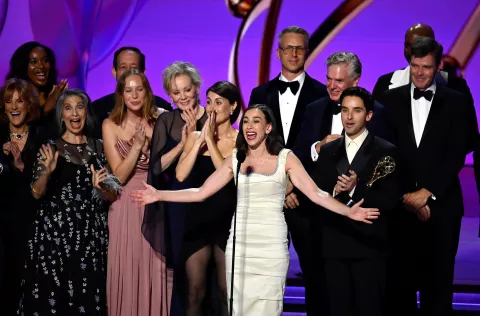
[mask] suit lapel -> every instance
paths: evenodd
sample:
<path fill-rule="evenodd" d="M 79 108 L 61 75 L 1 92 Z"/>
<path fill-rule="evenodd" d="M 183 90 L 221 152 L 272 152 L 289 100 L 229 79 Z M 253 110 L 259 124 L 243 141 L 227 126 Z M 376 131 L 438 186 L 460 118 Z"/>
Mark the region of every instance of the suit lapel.
<path fill-rule="evenodd" d="M 401 86 L 400 91 L 402 100 L 400 103 L 401 105 L 405 104 L 404 108 L 402 105 L 403 113 L 404 117 L 399 117 L 400 122 L 405 122 L 406 124 L 405 128 L 406 128 L 408 134 L 415 148 L 417 148 L 414 130 L 413 126 L 412 113 L 411 91 L 411 87 L 410 85 L 406 85 L 402 87 Z"/>
<path fill-rule="evenodd" d="M 332 107 L 333 100 L 329 99 L 328 100 L 325 104 L 322 114 L 321 120 L 319 120 L 320 124 L 319 129 L 320 127 L 320 135 L 319 140 L 323 139 L 327 136 L 331 134 L 332 122 L 333 118 Z"/>
<path fill-rule="evenodd" d="M 277 127 L 279 135 L 283 138 L 283 126 L 281 118 L 279 101 L 279 97 L 278 86 L 279 76 L 276 77 L 276 78 L 269 82 L 267 89 L 267 104 L 272 110 L 275 117 Z M 284 145 L 286 144 L 286 140 L 284 140 Z"/>
<path fill-rule="evenodd" d="M 430 109 L 425 126 L 420 143 L 419 148 L 426 137 L 428 138 L 429 134 L 432 130 L 435 124 L 435 120 L 440 116 L 443 111 L 444 104 L 443 99 L 443 91 L 442 86 L 437 84 L 436 91 L 433 99 L 431 105 Z"/>
<path fill-rule="evenodd" d="M 302 87 L 299 93 L 300 93 L 295 109 L 293 118 L 292 123 L 289 134 L 289 138 L 286 142 L 288 148 L 291 148 L 296 140 L 296 138 L 301 127 L 302 126 L 303 118 L 307 105 L 316 100 L 312 100 L 312 89 L 313 91 L 312 81 L 311 77 L 305 72 L 305 79 Z"/>
<path fill-rule="evenodd" d="M 350 166 L 347 156 L 345 146 L 345 138 L 341 138 L 341 139 L 335 152 L 335 156 L 334 161 L 335 161 L 336 169 L 339 175 L 341 175 L 346 174 Z"/>

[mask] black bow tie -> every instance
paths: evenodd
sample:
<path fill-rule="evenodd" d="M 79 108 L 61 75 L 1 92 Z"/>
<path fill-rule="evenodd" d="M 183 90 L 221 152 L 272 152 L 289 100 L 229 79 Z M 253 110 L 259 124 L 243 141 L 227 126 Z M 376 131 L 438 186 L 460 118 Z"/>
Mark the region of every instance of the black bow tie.
<path fill-rule="evenodd" d="M 416 100 L 421 99 L 419 98 L 424 97 L 426 100 L 431 101 L 433 97 L 433 91 L 429 90 L 420 91 L 419 89 L 415 88 L 414 89 L 413 98 Z"/>
<path fill-rule="evenodd" d="M 297 81 L 287 82 L 279 80 L 278 81 L 278 89 L 281 94 L 286 93 L 284 92 L 288 89 L 286 88 L 290 88 L 290 89 L 294 95 L 296 95 L 300 87 L 300 83 Z"/>
<path fill-rule="evenodd" d="M 341 110 L 341 106 L 335 102 L 331 102 L 332 110 L 332 114 L 335 115 L 339 114 Z"/>

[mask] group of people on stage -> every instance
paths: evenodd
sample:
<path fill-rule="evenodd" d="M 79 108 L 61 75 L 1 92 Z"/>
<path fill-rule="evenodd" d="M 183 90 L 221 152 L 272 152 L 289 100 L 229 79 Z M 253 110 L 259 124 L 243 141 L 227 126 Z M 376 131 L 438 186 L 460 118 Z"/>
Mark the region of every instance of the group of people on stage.
<path fill-rule="evenodd" d="M 410 315 L 451 315 L 453 273 L 463 211 L 463 200 L 458 176 L 467 155 L 478 147 L 478 126 L 471 92 L 463 79 L 439 70 L 443 49 L 430 26 L 416 23 L 406 31 L 404 53 L 408 67 L 380 77 L 372 93 L 361 87 L 362 63 L 353 52 L 337 52 L 327 57 L 325 85 L 308 75 L 304 69 L 310 35 L 303 29 L 294 25 L 279 32 L 277 56 L 281 63 L 281 75 L 253 90 L 245 111 L 239 89 L 229 81 L 218 81 L 201 94 L 202 79 L 199 70 L 189 62 L 173 62 L 162 72 L 163 87 L 171 102 L 154 95 L 145 71 L 145 55 L 136 47 L 122 47 L 114 53 L 112 72 L 116 80 L 116 91 L 92 102 L 84 91 L 69 87 L 67 79 L 58 82 L 54 51 L 38 42 L 26 42 L 13 53 L 7 78 L 0 92 L 0 196 L 2 203 L 0 240 L 2 252 L 0 306 L 2 315 L 187 315 L 282 315 L 291 241 L 295 248 L 305 282 L 307 315 L 353 316 Z M 417 311 L 417 289 L 420 293 L 420 307 Z"/>

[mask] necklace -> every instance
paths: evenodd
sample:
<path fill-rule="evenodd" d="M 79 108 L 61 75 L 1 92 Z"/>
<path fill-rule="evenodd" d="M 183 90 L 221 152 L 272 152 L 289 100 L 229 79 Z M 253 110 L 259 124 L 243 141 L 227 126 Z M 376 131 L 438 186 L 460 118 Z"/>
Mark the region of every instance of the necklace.
<path fill-rule="evenodd" d="M 24 138 L 27 134 L 29 130 L 28 126 L 26 129 L 26 130 L 21 133 L 17 133 L 10 131 L 10 138 L 15 138 L 16 140 L 20 140 Z"/>

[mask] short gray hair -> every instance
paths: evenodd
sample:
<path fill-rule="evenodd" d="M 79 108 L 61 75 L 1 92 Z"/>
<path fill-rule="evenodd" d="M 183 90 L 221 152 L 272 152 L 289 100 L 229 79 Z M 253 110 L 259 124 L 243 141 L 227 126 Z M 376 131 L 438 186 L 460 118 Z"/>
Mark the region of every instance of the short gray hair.
<path fill-rule="evenodd" d="M 170 89 L 170 84 L 172 80 L 179 76 L 183 75 L 187 75 L 191 79 L 193 84 L 198 88 L 200 88 L 202 81 L 200 74 L 197 68 L 192 64 L 187 62 L 177 61 L 170 65 L 163 71 L 162 78 L 163 86 L 166 93 L 170 94 L 171 90 Z"/>
<path fill-rule="evenodd" d="M 63 105 L 65 101 L 68 97 L 75 96 L 81 98 L 84 105 L 86 109 L 86 114 L 85 123 L 83 131 L 83 134 L 87 136 L 91 136 L 94 131 L 94 121 L 91 112 L 91 100 L 89 96 L 82 90 L 74 88 L 63 91 L 57 100 L 56 105 L 56 120 L 57 128 L 61 137 L 66 130 L 65 124 L 64 126 L 62 116 L 63 109 Z"/>
<path fill-rule="evenodd" d="M 326 62 L 327 68 L 333 65 L 346 64 L 349 68 L 349 73 L 351 78 L 356 78 L 361 76 L 362 72 L 362 65 L 357 55 L 353 53 L 349 52 L 336 52 L 328 57 Z"/>
<path fill-rule="evenodd" d="M 288 33 L 293 33 L 303 35 L 305 39 L 306 47 L 308 50 L 309 36 L 308 32 L 304 29 L 300 27 L 296 26 L 290 26 L 282 30 L 278 36 L 278 43 L 280 46 L 280 43 L 284 35 Z"/>

